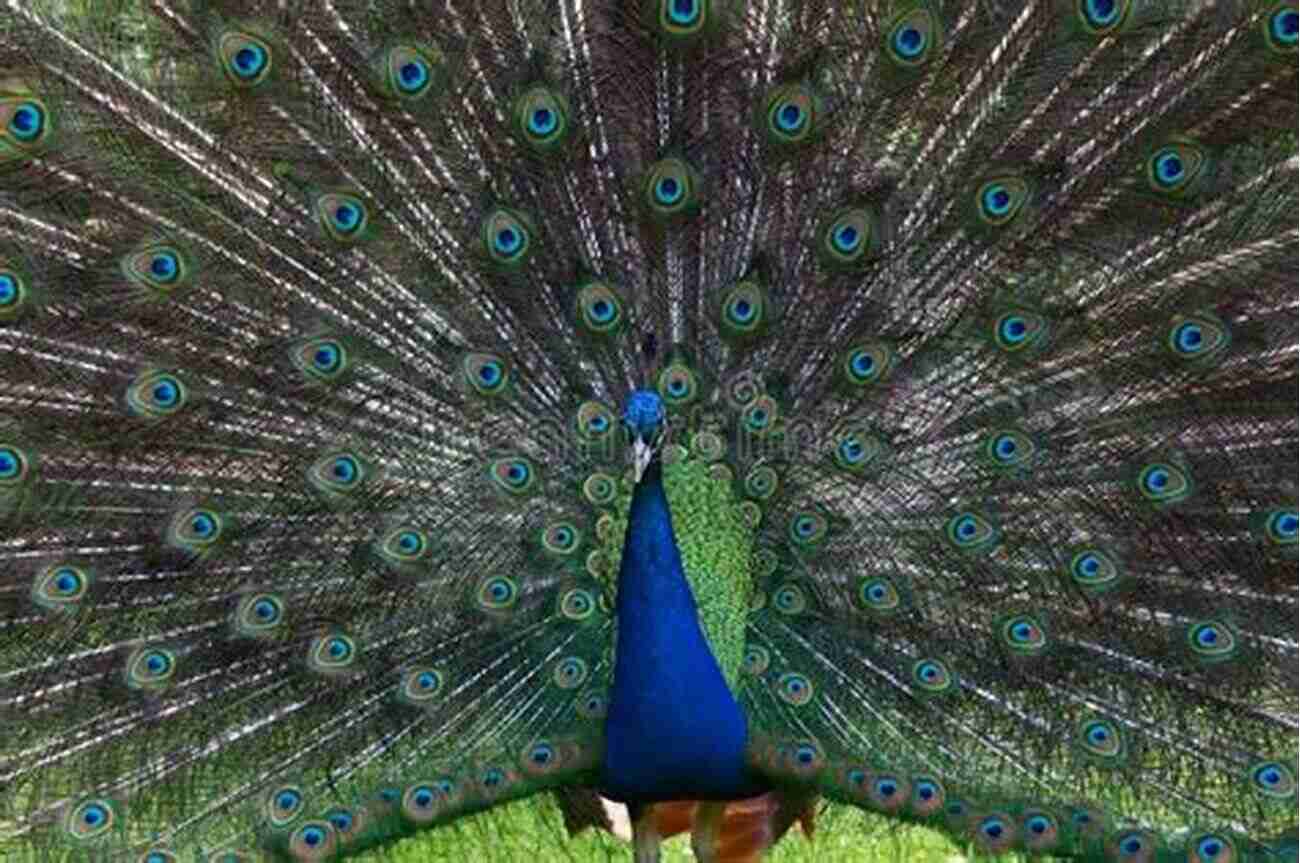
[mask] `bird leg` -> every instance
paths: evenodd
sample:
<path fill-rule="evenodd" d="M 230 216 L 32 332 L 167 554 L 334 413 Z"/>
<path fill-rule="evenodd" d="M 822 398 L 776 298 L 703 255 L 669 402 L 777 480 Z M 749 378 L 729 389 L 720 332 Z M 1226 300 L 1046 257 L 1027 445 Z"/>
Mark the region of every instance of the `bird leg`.
<path fill-rule="evenodd" d="M 660 863 L 660 848 L 662 839 L 656 821 L 652 805 L 628 803 L 628 808 L 632 823 L 634 854 L 634 863 Z"/>
<path fill-rule="evenodd" d="M 702 801 L 697 808 L 693 824 L 691 840 L 692 849 L 698 863 L 716 863 L 726 806 L 726 801 Z"/>

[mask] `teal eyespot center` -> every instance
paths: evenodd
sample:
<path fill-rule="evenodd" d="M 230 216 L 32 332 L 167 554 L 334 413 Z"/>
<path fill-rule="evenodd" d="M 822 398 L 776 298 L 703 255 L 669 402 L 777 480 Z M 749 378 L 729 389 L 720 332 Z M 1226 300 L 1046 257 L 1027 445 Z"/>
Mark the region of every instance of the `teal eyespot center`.
<path fill-rule="evenodd" d="M 1002 184 L 993 184 L 983 192 L 982 200 L 985 209 L 990 215 L 999 216 L 1005 215 L 1010 210 L 1012 199 L 1010 192 Z"/>
<path fill-rule="evenodd" d="M 925 48 L 925 39 L 920 30 L 913 26 L 903 26 L 898 29 L 893 38 L 894 47 L 902 57 L 912 59 L 920 55 Z"/>
<path fill-rule="evenodd" d="M 179 263 L 175 254 L 170 252 L 160 252 L 151 258 L 149 266 L 151 275 L 160 282 L 170 282 L 175 280 L 179 273 Z"/>
<path fill-rule="evenodd" d="M 519 233 L 515 230 L 511 228 L 504 228 L 497 232 L 495 239 L 498 249 L 504 253 L 512 253 L 518 250 L 522 243 L 522 239 Z"/>
<path fill-rule="evenodd" d="M 18 297 L 18 283 L 14 277 L 6 273 L 0 273 L 0 305 L 10 305 L 16 301 Z"/>
<path fill-rule="evenodd" d="M 1157 154 L 1155 158 L 1155 174 L 1157 181 L 1162 185 L 1169 186 L 1174 185 L 1183 178 L 1186 168 L 1183 160 L 1176 150 L 1166 149 Z"/>
<path fill-rule="evenodd" d="M 8 125 L 9 132 L 22 141 L 30 141 L 35 139 L 41 134 L 45 125 L 45 114 L 43 108 L 36 102 L 29 101 L 23 103 L 13 112 Z"/>
<path fill-rule="evenodd" d="M 529 118 L 529 130 L 538 135 L 547 135 L 554 131 L 558 124 L 558 120 L 554 112 L 548 108 L 540 107 L 534 110 Z"/>
<path fill-rule="evenodd" d="M 0 448 L 0 478 L 11 478 L 17 475 L 21 469 L 23 464 L 23 460 L 19 453 L 11 447 Z"/>
<path fill-rule="evenodd" d="M 806 116 L 804 112 L 799 106 L 792 103 L 785 103 L 778 108 L 777 115 L 777 124 L 784 131 L 790 132 L 797 131 L 805 124 Z"/>
<path fill-rule="evenodd" d="M 1295 46 L 1297 42 L 1298 31 L 1300 31 L 1300 16 L 1295 9 L 1283 8 L 1276 11 L 1271 17 L 1269 26 L 1274 39 L 1287 46 Z"/>
<path fill-rule="evenodd" d="M 859 245 L 861 241 L 861 236 L 857 228 L 851 225 L 840 226 L 835 232 L 834 237 L 836 248 L 843 252 L 850 252 L 856 249 Z"/>
<path fill-rule="evenodd" d="M 429 81 L 429 71 L 426 64 L 418 60 L 410 59 L 401 65 L 398 72 L 398 85 L 404 92 L 415 93 L 422 89 Z"/>
<path fill-rule="evenodd" d="M 335 225 L 343 232 L 348 233 L 354 231 L 359 227 L 362 216 L 360 208 L 352 204 L 344 203 L 335 208 L 333 215 Z"/>
<path fill-rule="evenodd" d="M 331 473 L 334 479 L 342 483 L 352 483 L 357 477 L 359 472 L 356 461 L 350 456 L 343 455 L 335 458 L 332 463 L 331 468 Z"/>
<path fill-rule="evenodd" d="M 669 14 L 673 24 L 686 25 L 694 23 L 700 15 L 698 0 L 670 0 Z"/>
<path fill-rule="evenodd" d="M 680 183 L 674 177 L 663 177 L 656 183 L 656 196 L 659 201 L 665 204 L 673 204 L 680 200 L 684 192 Z"/>
<path fill-rule="evenodd" d="M 1084 13 L 1091 25 L 1098 27 L 1105 27 L 1114 23 L 1118 18 L 1121 11 L 1119 3 L 1115 0 L 1085 0 L 1084 7 Z"/>
<path fill-rule="evenodd" d="M 235 75 L 246 80 L 256 79 L 265 69 L 269 61 L 268 54 L 263 47 L 253 42 L 249 41 L 240 46 L 234 53 L 231 59 L 231 65 Z"/>

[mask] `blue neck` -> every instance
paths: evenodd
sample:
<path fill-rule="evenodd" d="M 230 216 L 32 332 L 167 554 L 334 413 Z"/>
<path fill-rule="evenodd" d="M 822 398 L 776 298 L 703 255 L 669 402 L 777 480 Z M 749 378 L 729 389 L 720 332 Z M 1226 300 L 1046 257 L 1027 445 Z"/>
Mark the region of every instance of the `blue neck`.
<path fill-rule="evenodd" d="M 745 769 L 746 717 L 730 691 L 700 627 L 696 604 L 684 574 L 657 457 L 647 468 L 633 495 L 618 584 L 616 663 L 606 722 L 605 759 L 602 770 L 602 792 L 612 799 L 633 803 L 678 800 L 745 798 L 768 790 Z"/>

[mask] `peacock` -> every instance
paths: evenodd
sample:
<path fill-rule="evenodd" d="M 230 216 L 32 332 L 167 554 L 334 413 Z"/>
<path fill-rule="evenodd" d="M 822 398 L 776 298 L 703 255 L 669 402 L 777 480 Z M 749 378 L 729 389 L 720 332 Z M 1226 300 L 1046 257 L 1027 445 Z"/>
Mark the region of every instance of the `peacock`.
<path fill-rule="evenodd" d="M 531 796 L 559 807 L 570 831 L 607 830 L 625 806 L 636 863 L 658 861 L 665 836 L 685 830 L 698 861 L 751 860 L 830 802 L 940 830 L 979 853 L 1112 861 L 1295 861 L 1297 844 L 1297 341 L 1297 2 L 1263 0 L 4 0 L 0 26 L 0 838 L 4 859 L 202 863 L 375 859 L 410 837 Z"/>

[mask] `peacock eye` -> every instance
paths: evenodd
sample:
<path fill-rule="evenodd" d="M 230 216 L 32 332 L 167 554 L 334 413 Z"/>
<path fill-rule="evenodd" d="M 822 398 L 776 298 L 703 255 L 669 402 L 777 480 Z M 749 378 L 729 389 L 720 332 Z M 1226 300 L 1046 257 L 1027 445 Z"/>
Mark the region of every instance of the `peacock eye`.
<path fill-rule="evenodd" d="M 38 138 L 44 129 L 45 123 L 45 113 L 43 107 L 35 101 L 25 101 L 12 109 L 8 125 L 9 132 L 20 141 L 29 142 Z"/>

